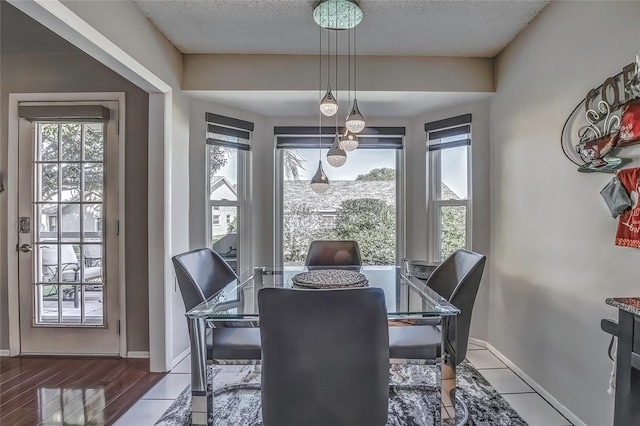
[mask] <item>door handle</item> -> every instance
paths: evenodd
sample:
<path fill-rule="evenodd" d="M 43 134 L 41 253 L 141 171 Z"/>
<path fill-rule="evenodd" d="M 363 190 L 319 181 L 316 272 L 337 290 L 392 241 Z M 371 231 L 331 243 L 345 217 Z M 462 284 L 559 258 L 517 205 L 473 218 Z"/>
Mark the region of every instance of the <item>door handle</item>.
<path fill-rule="evenodd" d="M 33 249 L 31 245 L 27 243 L 24 244 L 16 246 L 16 250 L 19 251 L 26 253 L 31 252 Z"/>

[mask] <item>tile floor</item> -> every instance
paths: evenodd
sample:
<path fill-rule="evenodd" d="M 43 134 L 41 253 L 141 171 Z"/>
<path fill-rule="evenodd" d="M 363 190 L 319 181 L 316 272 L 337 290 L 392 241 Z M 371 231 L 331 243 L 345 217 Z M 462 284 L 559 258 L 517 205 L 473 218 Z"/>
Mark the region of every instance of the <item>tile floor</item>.
<path fill-rule="evenodd" d="M 530 426 L 570 426 L 573 425 L 519 377 L 488 350 L 470 343 L 467 358 L 520 415 Z M 188 355 L 172 371 L 150 390 L 116 422 L 114 426 L 152 426 L 190 382 L 190 365 Z M 445 408 L 451 407 L 450 401 L 445 401 Z"/>

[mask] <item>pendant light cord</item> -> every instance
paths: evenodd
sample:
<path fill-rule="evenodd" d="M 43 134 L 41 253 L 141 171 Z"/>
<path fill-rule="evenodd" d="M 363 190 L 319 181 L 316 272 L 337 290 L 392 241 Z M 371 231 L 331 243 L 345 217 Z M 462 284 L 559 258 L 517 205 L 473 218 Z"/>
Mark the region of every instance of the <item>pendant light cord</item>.
<path fill-rule="evenodd" d="M 338 96 L 337 97 L 338 92 L 338 31 L 335 31 L 335 92 L 334 97 L 337 102 Z M 338 115 L 336 112 L 335 117 L 335 121 L 336 133 L 338 133 Z M 337 4 L 335 9 L 337 10 Z M 337 16 L 337 11 L 336 13 Z"/>
<path fill-rule="evenodd" d="M 357 97 L 357 35 L 356 28 L 358 27 L 354 27 L 354 79 L 354 101 Z"/>
<path fill-rule="evenodd" d="M 347 106 L 349 109 L 351 104 L 350 102 L 350 98 L 351 92 L 350 94 L 351 82 L 351 29 L 349 29 L 348 32 L 348 102 Z"/>
<path fill-rule="evenodd" d="M 319 97 L 321 103 L 322 97 L 322 39 L 322 27 L 319 27 L 319 86 Z M 319 116 L 319 160 L 321 163 L 322 154 L 321 149 L 322 151 L 322 135 L 321 131 L 322 121 L 322 114 L 320 109 L 318 110 Z"/>

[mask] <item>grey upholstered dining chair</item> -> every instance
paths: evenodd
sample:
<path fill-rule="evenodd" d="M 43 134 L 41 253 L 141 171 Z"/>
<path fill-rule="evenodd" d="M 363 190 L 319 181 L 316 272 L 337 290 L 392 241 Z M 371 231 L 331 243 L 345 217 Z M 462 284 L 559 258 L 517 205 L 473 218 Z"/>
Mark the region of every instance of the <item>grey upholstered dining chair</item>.
<path fill-rule="evenodd" d="M 454 361 L 457 366 L 466 356 L 472 312 L 486 260 L 486 256 L 463 249 L 455 252 L 435 269 L 425 284 L 461 311 L 457 318 L 457 335 L 453 338 L 454 330 L 447 330 L 449 343 L 455 353 Z M 435 326 L 390 327 L 390 358 L 415 359 L 432 359 L 440 356 L 441 344 L 441 337 L 440 330 Z"/>
<path fill-rule="evenodd" d="M 377 288 L 322 290 L 310 290 L 275 288 L 262 288 L 258 294 L 262 351 L 262 411 L 264 426 L 384 426 L 387 421 L 389 389 L 389 362 L 388 329 L 384 290 Z"/>
<path fill-rule="evenodd" d="M 236 275 L 229 265 L 216 252 L 209 248 L 202 248 L 177 255 L 172 258 L 176 274 L 186 311 L 190 310 L 202 302 L 214 296 L 228 284 L 237 279 Z M 207 361 L 210 362 L 215 359 L 234 359 L 253 360 L 260 359 L 261 355 L 259 330 L 255 328 L 240 328 L 224 328 L 208 329 L 206 337 L 207 345 Z M 230 309 L 241 305 L 243 301 L 239 299 L 223 303 Z"/>
<path fill-rule="evenodd" d="M 360 270 L 362 263 L 359 247 L 357 241 L 347 240 L 315 240 L 310 243 L 305 264 L 309 270 L 330 267 L 343 269 Z"/>

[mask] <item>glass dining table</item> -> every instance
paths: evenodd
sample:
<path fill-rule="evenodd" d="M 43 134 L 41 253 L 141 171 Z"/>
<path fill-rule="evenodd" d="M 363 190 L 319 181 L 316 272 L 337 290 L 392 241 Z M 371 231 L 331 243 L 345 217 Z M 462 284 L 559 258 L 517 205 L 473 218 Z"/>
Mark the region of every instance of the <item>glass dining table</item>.
<path fill-rule="evenodd" d="M 258 292 L 263 287 L 294 287 L 292 279 L 296 274 L 307 270 L 303 267 L 259 267 L 240 275 L 238 279 L 231 282 L 209 300 L 198 305 L 186 313 L 189 324 L 191 344 L 191 368 L 192 424 L 197 425 L 216 424 L 211 412 L 214 403 L 211 388 L 207 386 L 207 357 L 206 338 L 207 328 L 234 327 L 260 327 L 260 314 L 258 310 Z M 445 401 L 445 391 L 444 380 L 449 379 L 447 388 L 451 388 L 451 378 L 455 387 L 455 350 L 456 318 L 459 310 L 426 286 L 425 282 L 408 274 L 403 268 L 395 266 L 364 266 L 358 271 L 368 279 L 368 286 L 381 288 L 385 292 L 389 327 L 432 326 L 448 332 L 441 332 L 439 356 L 435 359 L 419 360 L 407 360 L 436 366 L 437 375 L 435 390 L 441 392 L 441 401 Z M 442 424 L 441 410 L 436 410 L 436 424 Z M 455 413 L 455 399 L 452 398 Z"/>

